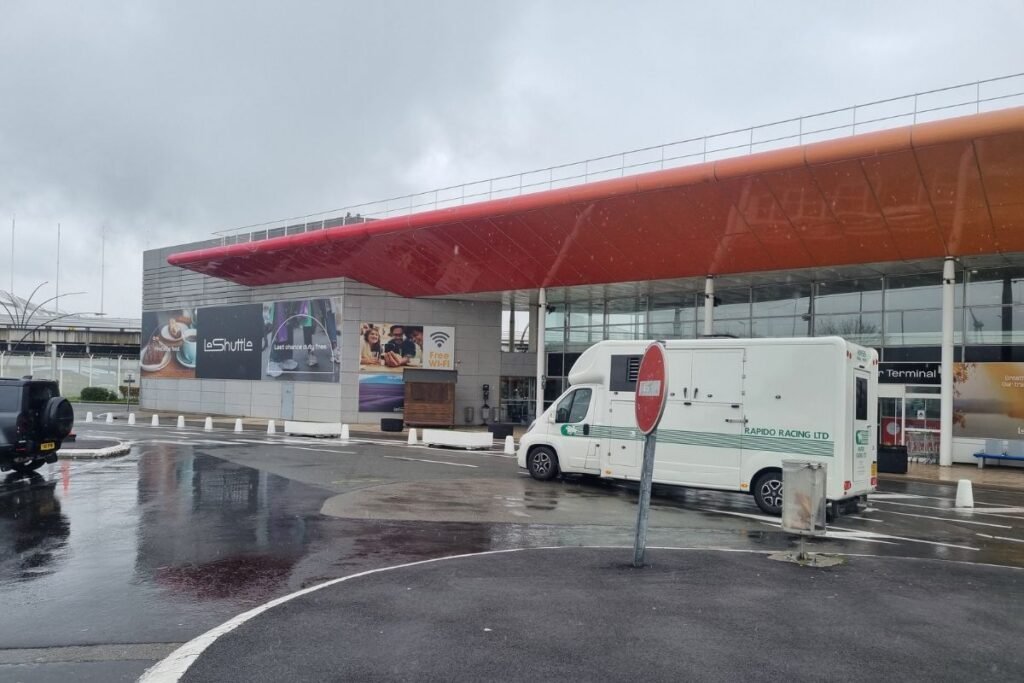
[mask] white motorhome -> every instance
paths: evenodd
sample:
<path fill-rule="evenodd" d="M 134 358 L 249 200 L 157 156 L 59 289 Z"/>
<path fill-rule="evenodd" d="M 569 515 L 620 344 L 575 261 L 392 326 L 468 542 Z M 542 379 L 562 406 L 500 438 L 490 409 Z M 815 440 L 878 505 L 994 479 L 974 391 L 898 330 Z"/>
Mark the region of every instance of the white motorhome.
<path fill-rule="evenodd" d="M 751 493 L 764 513 L 780 514 L 783 459 L 815 460 L 827 463 L 827 497 L 834 515 L 876 489 L 877 352 L 836 337 L 771 339 L 707 339 L 666 341 L 668 398 L 656 439 L 654 483 Z M 519 442 L 518 463 L 536 479 L 549 480 L 562 473 L 598 475 L 605 478 L 640 480 L 643 438 L 636 425 L 634 406 L 636 375 L 643 352 L 651 341 L 603 341 L 584 351 L 569 373 L 570 388 L 543 413 Z"/>

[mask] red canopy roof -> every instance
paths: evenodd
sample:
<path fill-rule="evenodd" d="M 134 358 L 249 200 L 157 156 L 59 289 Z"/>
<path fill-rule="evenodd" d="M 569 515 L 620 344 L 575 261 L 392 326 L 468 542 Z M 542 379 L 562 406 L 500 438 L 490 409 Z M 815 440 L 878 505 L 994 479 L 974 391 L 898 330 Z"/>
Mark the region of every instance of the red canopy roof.
<path fill-rule="evenodd" d="M 175 265 L 249 286 L 346 277 L 408 297 L 717 275 L 965 255 L 1024 251 L 1024 107 L 929 123 L 515 197 L 269 239 L 174 254 L 167 261 Z"/>

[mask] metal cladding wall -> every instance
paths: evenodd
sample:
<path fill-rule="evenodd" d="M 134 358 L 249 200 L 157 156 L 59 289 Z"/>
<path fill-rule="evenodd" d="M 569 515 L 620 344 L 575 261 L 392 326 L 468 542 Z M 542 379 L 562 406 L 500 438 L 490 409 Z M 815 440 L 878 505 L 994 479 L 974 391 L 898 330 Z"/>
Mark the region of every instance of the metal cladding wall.
<path fill-rule="evenodd" d="M 148 251 L 144 253 L 143 310 L 148 311 L 319 298 L 340 298 L 341 322 L 338 331 L 341 361 L 340 383 L 185 379 L 143 379 L 141 401 L 143 408 L 162 411 L 282 418 L 282 402 L 286 384 L 292 386 L 293 419 L 315 421 L 373 422 L 395 414 L 358 412 L 360 323 L 367 320 L 454 327 L 458 383 L 456 389 L 456 419 L 460 424 L 466 407 L 480 408 L 482 384 L 498 387 L 500 366 L 501 304 L 497 302 L 459 301 L 401 298 L 367 285 L 340 278 L 260 287 L 247 287 L 168 265 L 168 254 L 209 245 L 202 243 Z"/>

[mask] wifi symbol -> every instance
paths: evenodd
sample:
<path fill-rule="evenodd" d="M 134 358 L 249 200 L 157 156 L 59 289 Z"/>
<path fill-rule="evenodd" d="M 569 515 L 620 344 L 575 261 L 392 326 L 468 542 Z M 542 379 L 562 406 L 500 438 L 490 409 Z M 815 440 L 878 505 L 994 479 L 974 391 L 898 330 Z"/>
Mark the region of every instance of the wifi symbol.
<path fill-rule="evenodd" d="M 438 348 L 442 348 L 446 344 L 450 337 L 450 335 L 443 331 L 435 331 L 430 334 L 430 337 L 437 347 Z"/>

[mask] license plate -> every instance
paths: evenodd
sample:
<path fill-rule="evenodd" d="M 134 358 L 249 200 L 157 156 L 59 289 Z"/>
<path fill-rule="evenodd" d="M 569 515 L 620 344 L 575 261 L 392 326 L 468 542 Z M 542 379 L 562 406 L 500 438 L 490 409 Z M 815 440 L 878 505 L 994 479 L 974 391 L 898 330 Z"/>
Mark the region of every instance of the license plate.
<path fill-rule="evenodd" d="M 44 442 L 40 444 L 40 450 L 44 451 L 55 450 L 55 442 Z"/>

